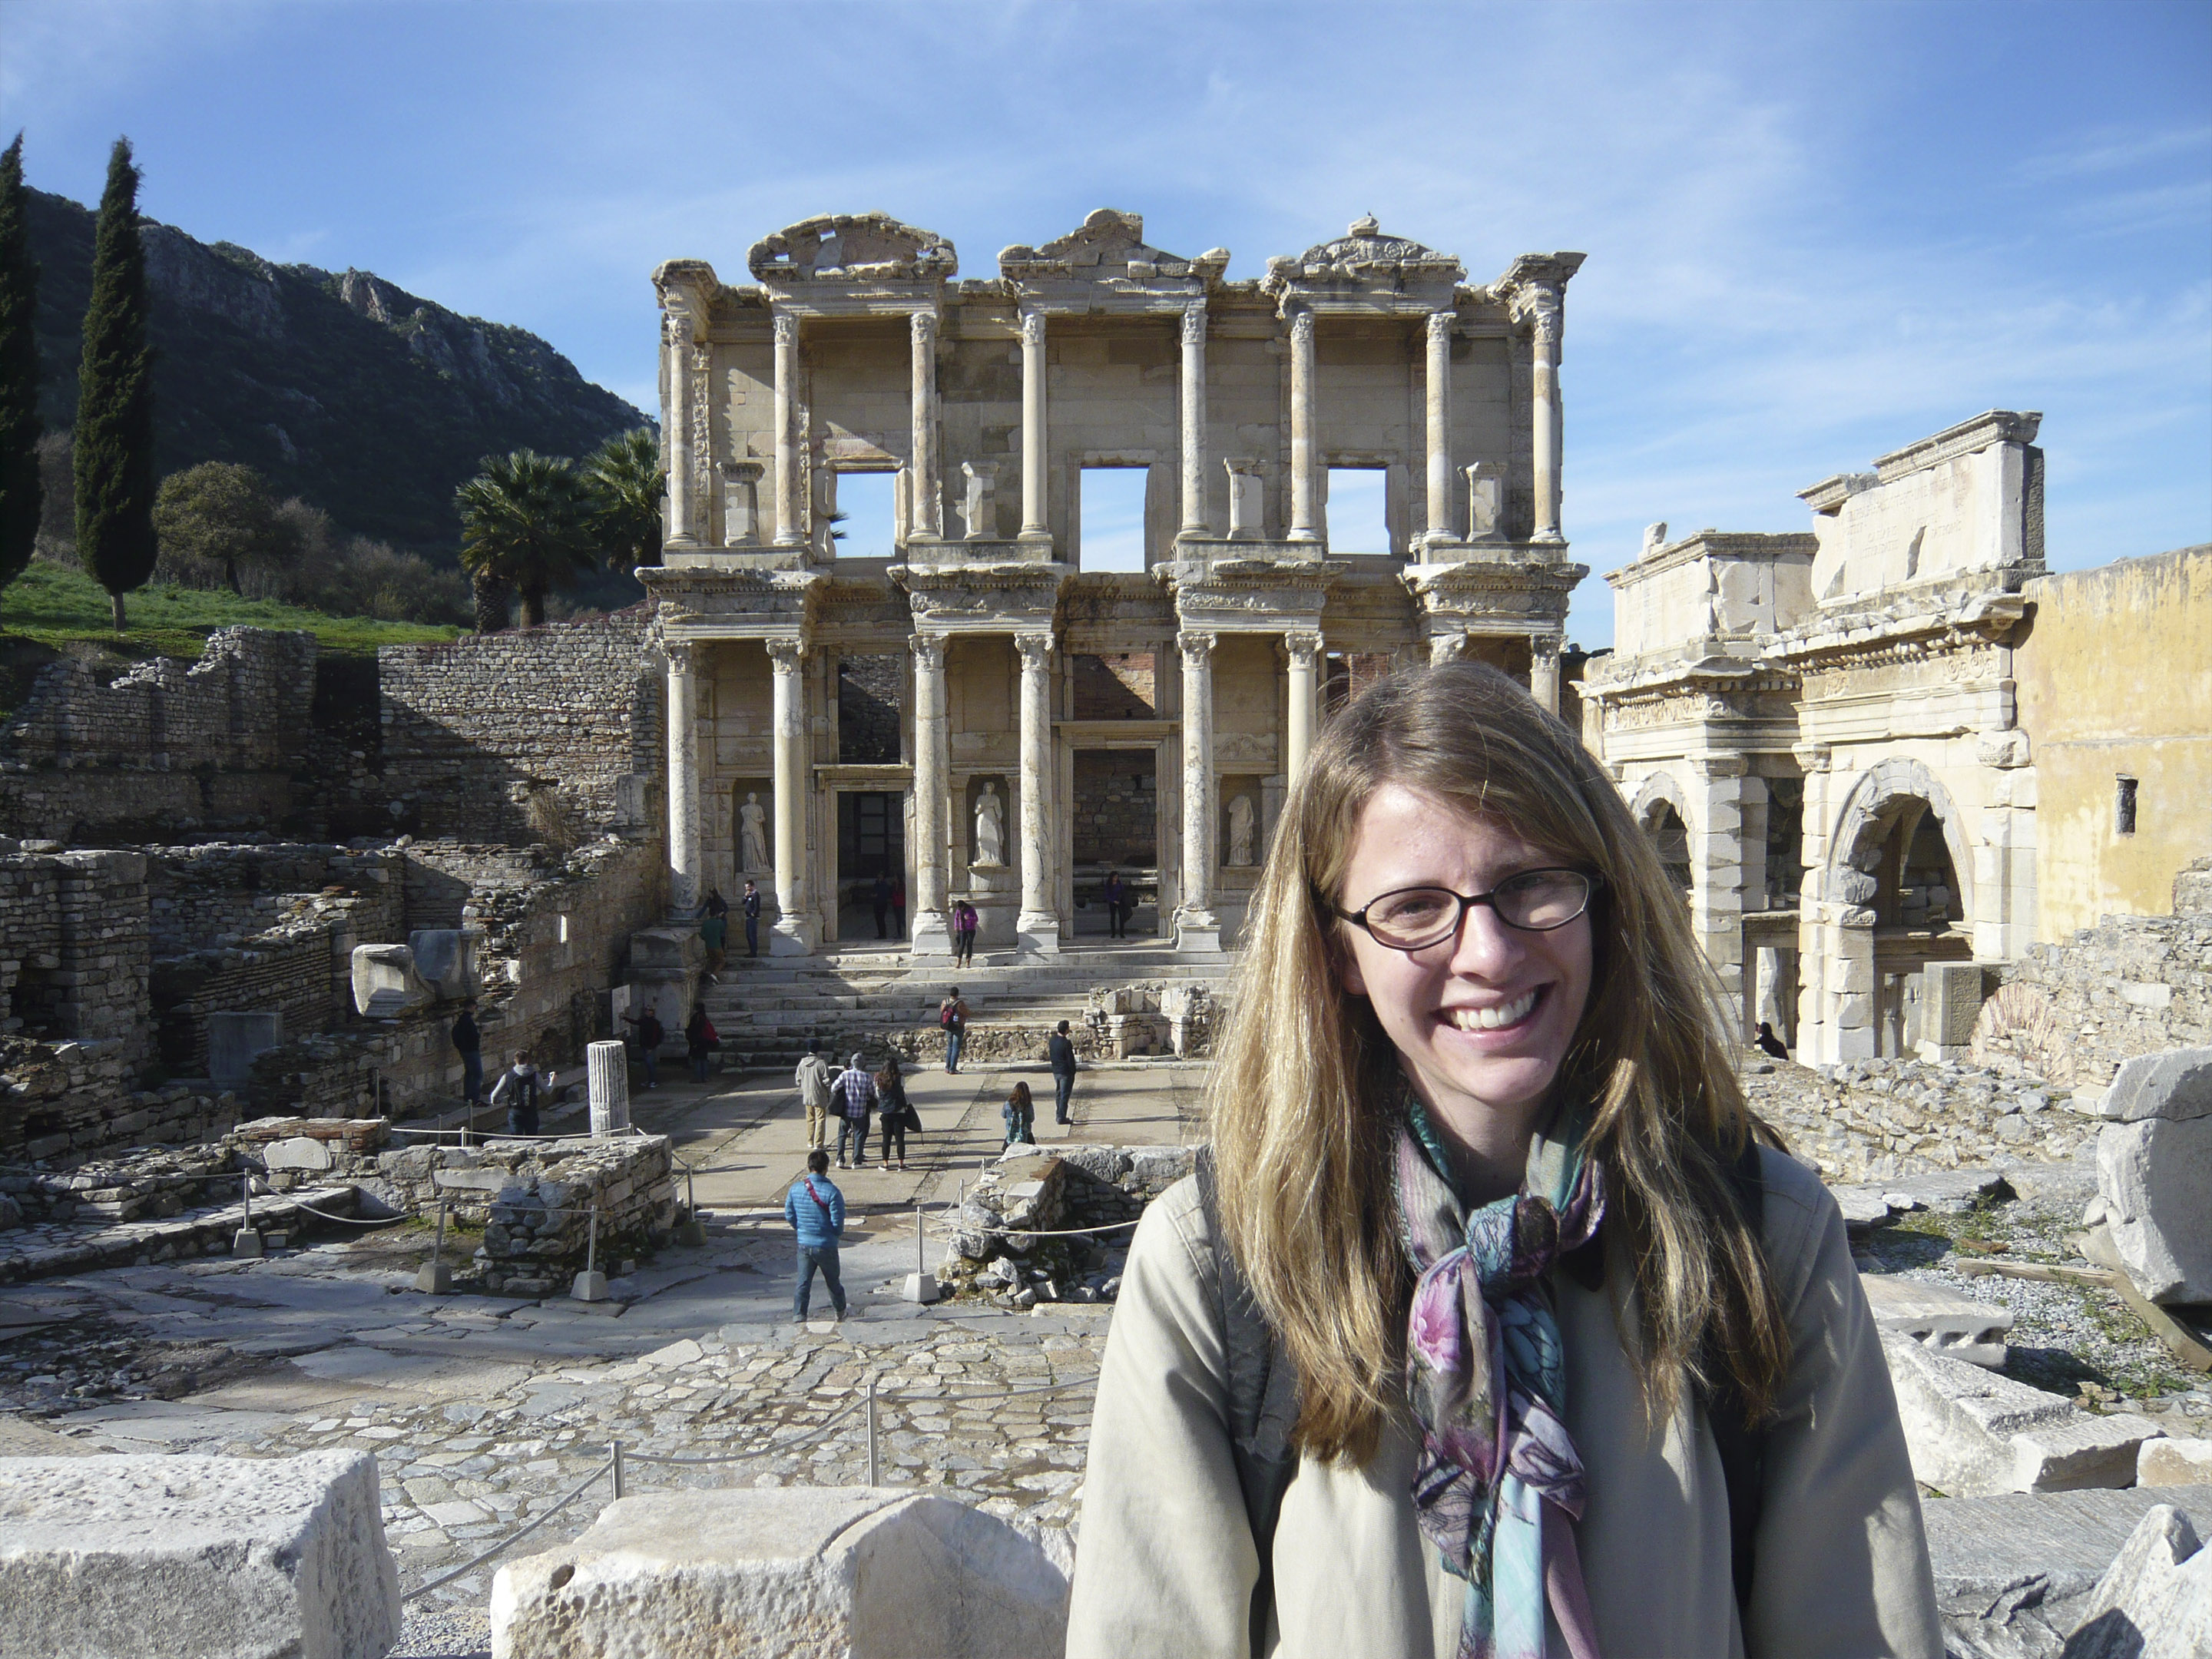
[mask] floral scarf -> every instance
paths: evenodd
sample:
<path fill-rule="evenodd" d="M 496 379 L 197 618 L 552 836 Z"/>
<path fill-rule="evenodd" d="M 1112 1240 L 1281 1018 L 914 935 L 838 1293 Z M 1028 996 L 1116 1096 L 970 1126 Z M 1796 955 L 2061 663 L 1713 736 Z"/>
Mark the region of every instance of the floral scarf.
<path fill-rule="evenodd" d="M 1602 1169 L 1579 1150 L 1587 1115 L 1570 1110 L 1533 1140 L 1521 1193 L 1468 1212 L 1444 1173 L 1451 1165 L 1425 1111 L 1410 1092 L 1394 1149 L 1394 1182 L 1405 1247 L 1419 1277 L 1410 1310 L 1407 1395 L 1422 1433 L 1412 1494 L 1422 1534 L 1438 1549 L 1445 1570 L 1468 1581 L 1457 1659 L 1546 1659 L 1547 1605 L 1574 1659 L 1599 1659 L 1575 1537 L 1586 1493 L 1583 1465 L 1559 1414 L 1565 1397 L 1562 1349 L 1547 1272 L 1561 1255 L 1593 1238 L 1604 1212 Z"/>

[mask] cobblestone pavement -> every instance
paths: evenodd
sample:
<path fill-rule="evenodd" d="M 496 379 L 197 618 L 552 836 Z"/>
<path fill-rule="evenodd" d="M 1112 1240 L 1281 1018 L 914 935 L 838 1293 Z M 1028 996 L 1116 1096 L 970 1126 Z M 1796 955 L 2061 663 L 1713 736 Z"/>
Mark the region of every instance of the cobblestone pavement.
<path fill-rule="evenodd" d="M 898 1298 L 915 1258 L 912 1203 L 950 1200 L 970 1159 L 995 1151 L 996 1106 L 1012 1077 L 935 1073 L 909 1081 L 937 1131 L 915 1172 L 842 1176 L 856 1221 L 843 1255 L 851 1318 L 797 1325 L 790 1314 L 790 1236 L 770 1198 L 787 1182 L 801 1146 L 789 1088 L 761 1080 L 653 1103 L 699 1170 L 707 1243 L 671 1248 L 613 1284 L 609 1304 L 421 1296 L 411 1286 L 429 1237 L 412 1223 L 246 1261 L 210 1257 L 112 1269 L 0 1291 L 0 1452 L 200 1451 L 258 1456 L 356 1447 L 379 1458 L 388 1531 L 410 1589 L 467 1561 L 584 1486 L 586 1490 L 520 1547 L 541 1550 L 580 1533 L 612 1493 L 601 1468 L 620 1441 L 629 1491 L 681 1485 L 854 1484 L 866 1478 L 866 1378 L 877 1376 L 881 1476 L 890 1484 L 949 1486 L 1000 1515 L 1045 1528 L 1066 1527 L 1077 1509 L 1095 1375 L 1111 1308 L 1062 1305 L 1026 1315 L 981 1304 L 920 1310 Z M 2101 1408 L 2144 1409 L 2182 1434 L 2212 1427 L 2212 1390 L 2183 1372 L 2115 1297 L 2095 1290 L 1958 1274 L 1956 1262 L 1999 1247 L 2013 1260 L 2062 1261 L 2094 1174 L 2078 1157 L 2088 1124 L 2055 1103 L 2028 1111 L 2017 1088 L 1991 1087 L 1989 1103 L 1951 1115 L 1919 1097 L 1929 1079 L 1876 1070 L 1837 1080 L 1784 1064 L 1746 1075 L 1756 1104 L 1836 1179 L 1950 1165 L 1941 1140 L 1954 1116 L 1982 1146 L 1984 1123 L 2012 1115 L 2052 1121 L 2051 1132 L 2005 1140 L 2018 1200 L 1911 1213 L 1873 1231 L 1861 1267 L 1931 1279 L 2014 1310 L 2014 1375 Z M 1159 1144 L 1194 1133 L 1200 1066 L 1090 1076 L 1079 1091 L 1079 1138 Z M 402 1656 L 480 1654 L 489 1645 L 483 1620 L 495 1559 L 413 1604 Z M 737 1462 L 684 1468 L 646 1460 L 726 1456 Z M 2076 1157 L 2032 1162 L 2046 1143 Z"/>

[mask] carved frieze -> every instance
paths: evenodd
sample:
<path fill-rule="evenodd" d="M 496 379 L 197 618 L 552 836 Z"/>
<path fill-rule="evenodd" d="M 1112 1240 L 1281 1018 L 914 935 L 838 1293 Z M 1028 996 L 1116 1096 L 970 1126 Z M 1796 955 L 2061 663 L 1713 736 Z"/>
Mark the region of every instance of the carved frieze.
<path fill-rule="evenodd" d="M 748 265 L 757 280 L 780 286 L 811 283 L 869 284 L 888 282 L 945 282 L 957 273 L 957 256 L 951 241 L 936 233 L 908 225 L 883 213 L 817 216 L 790 226 L 754 244 L 748 254 Z"/>

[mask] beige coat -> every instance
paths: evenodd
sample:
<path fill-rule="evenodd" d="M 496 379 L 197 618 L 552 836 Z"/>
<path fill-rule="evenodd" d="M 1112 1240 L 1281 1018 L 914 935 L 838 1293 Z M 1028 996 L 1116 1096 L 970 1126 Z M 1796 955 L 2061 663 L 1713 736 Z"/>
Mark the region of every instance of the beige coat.
<path fill-rule="evenodd" d="M 1740 1623 L 1732 1585 L 1726 1487 L 1711 1433 L 1689 1397 L 1656 1437 L 1648 1433 L 1608 1294 L 1555 1277 L 1568 1393 L 1563 1416 L 1588 1468 L 1589 1497 L 1578 1543 L 1604 1659 L 1864 1659 L 1890 1655 L 1941 1659 L 1942 1650 L 1918 1503 L 1889 1378 L 1833 1200 L 1802 1165 L 1765 1153 L 1765 1249 L 1790 1328 L 1794 1358 L 1765 1447 L 1764 1492 L 1750 1614 Z M 1231 1457 L 1212 1244 L 1193 1180 L 1155 1202 L 1136 1232 L 1107 1346 L 1090 1444 L 1066 1653 L 1069 1659 L 1243 1659 L 1258 1562 Z M 1465 1582 L 1444 1573 L 1418 1528 L 1407 1492 L 1416 1442 L 1396 1425 L 1364 1468 L 1303 1461 L 1285 1492 L 1273 1547 L 1274 1609 L 1267 1650 L 1279 1659 L 1449 1659 L 1456 1650 Z"/>

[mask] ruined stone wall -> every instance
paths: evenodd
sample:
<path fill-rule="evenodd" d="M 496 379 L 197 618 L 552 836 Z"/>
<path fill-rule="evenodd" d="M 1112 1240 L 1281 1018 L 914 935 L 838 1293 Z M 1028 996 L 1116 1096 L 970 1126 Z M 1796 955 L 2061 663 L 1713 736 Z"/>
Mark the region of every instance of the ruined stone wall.
<path fill-rule="evenodd" d="M 2000 1069 L 2024 1071 L 2076 1089 L 2102 1089 L 2125 1059 L 2172 1048 L 2212 1045 L 2212 859 L 2198 859 L 2173 882 L 2173 915 L 2164 916 L 2112 915 L 2062 944 L 2035 944 L 2004 971 L 2003 983 L 1984 1004 L 1975 1030 L 1972 1052 L 1978 1061 Z"/>
<path fill-rule="evenodd" d="M 383 851 L 359 852 L 331 843 L 216 843 L 149 848 L 149 884 L 153 951 L 162 956 L 209 945 L 236 944 L 268 929 L 315 896 L 341 887 L 361 902 L 354 913 L 367 938 L 386 938 L 401 924 L 402 895 L 396 875 L 397 856 Z"/>
<path fill-rule="evenodd" d="M 399 809 L 397 817 L 434 836 L 568 845 L 613 830 L 640 830 L 656 818 L 649 808 L 653 781 L 659 773 L 661 698 L 658 678 L 641 660 L 648 619 L 642 605 L 614 615 L 432 645 L 384 647 L 380 652 L 385 786 Z"/>
<path fill-rule="evenodd" d="M 311 742 L 317 646 L 313 635 L 238 627 L 215 633 L 199 662 L 160 658 L 137 665 L 110 683 L 74 659 L 48 665 L 21 707 L 0 729 L 0 831 L 65 840 L 116 838 L 215 822 L 272 823 L 287 816 L 294 806 L 291 775 Z"/>
<path fill-rule="evenodd" d="M 118 1042 L 129 1061 L 143 1060 L 147 1052 L 143 1018 L 149 970 L 145 858 L 127 852 L 19 853 L 0 842 L 0 996 L 5 999 L 4 1031 L 27 1037 Z"/>

